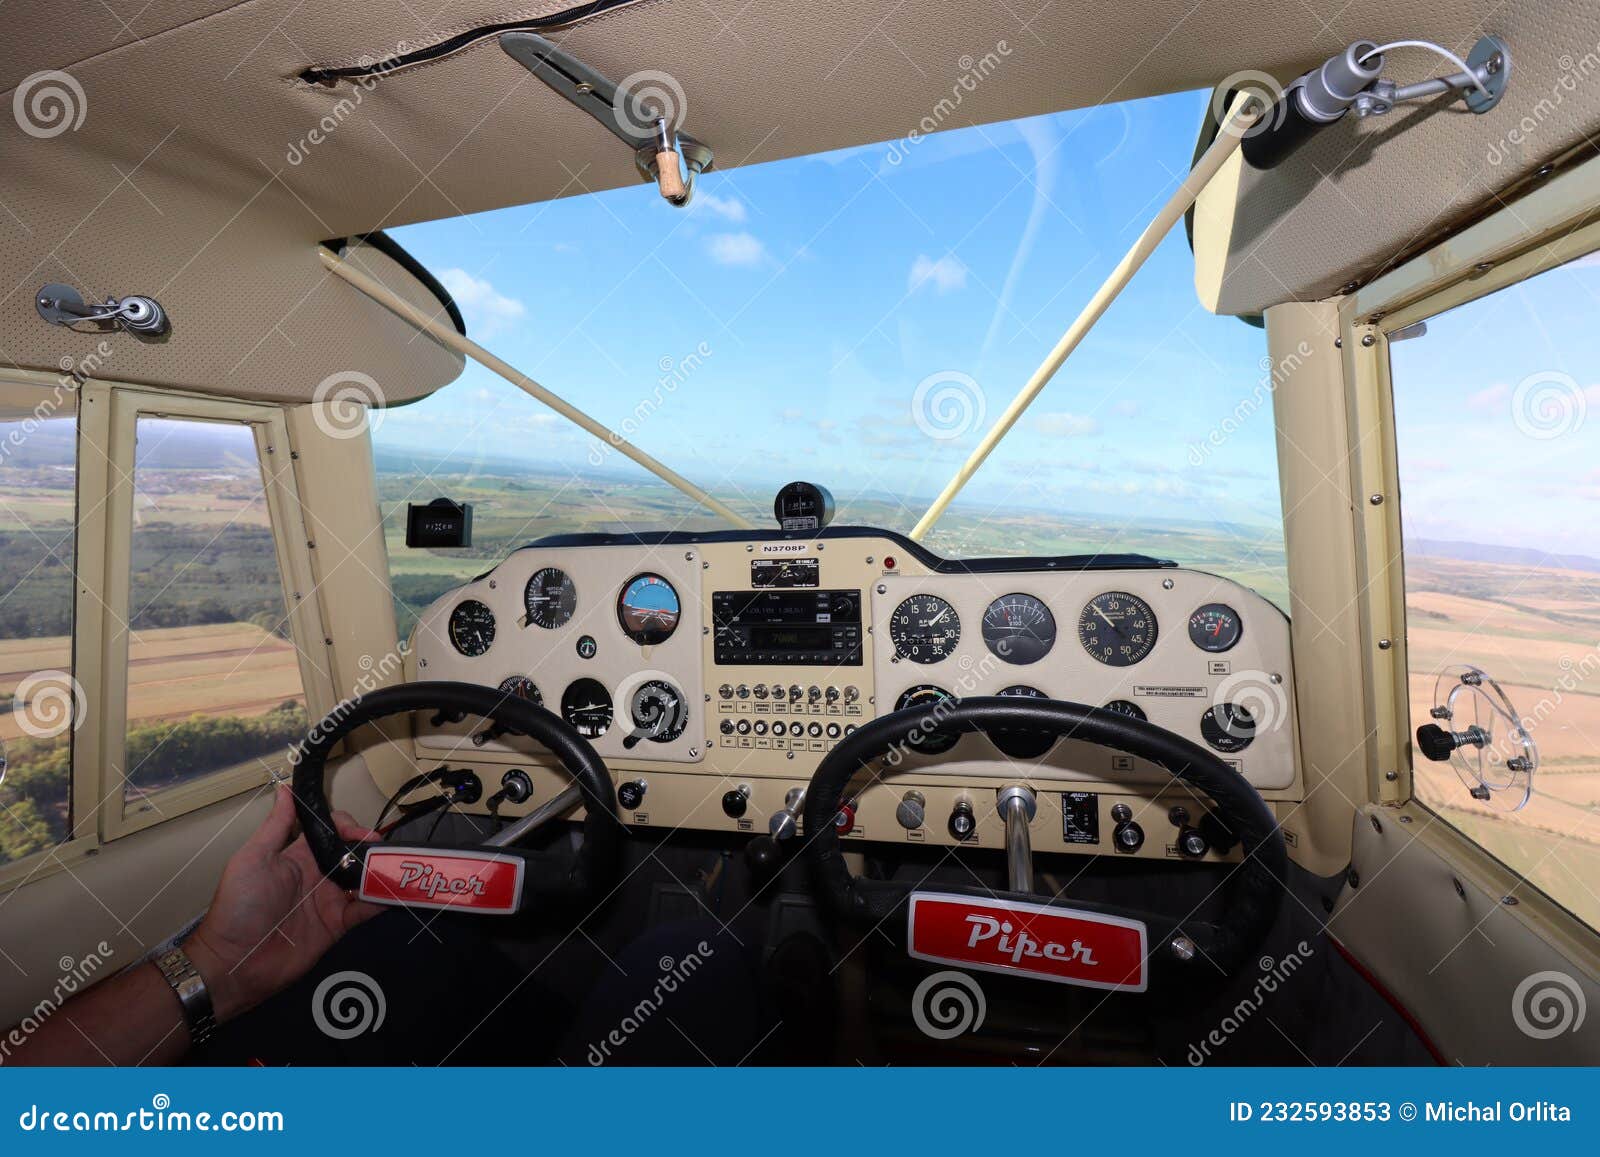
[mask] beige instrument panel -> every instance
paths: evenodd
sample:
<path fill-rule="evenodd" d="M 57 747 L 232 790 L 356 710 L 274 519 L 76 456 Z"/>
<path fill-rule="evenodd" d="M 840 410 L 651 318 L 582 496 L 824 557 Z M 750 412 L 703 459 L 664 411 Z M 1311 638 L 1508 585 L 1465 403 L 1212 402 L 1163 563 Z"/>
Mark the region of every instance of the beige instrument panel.
<path fill-rule="evenodd" d="M 1202 744 L 1202 715 L 1220 703 L 1244 704 L 1257 725 L 1245 750 L 1219 754 L 1282 813 L 1301 798 L 1287 620 L 1274 606 L 1230 580 L 1179 568 L 1055 569 L 946 574 L 894 538 L 835 534 L 811 541 L 797 536 L 650 545 L 536 545 L 517 551 L 490 573 L 442 597 L 422 615 L 413 640 L 414 677 L 497 685 L 513 675 L 533 680 L 546 707 L 560 715 L 563 696 L 576 679 L 593 679 L 610 694 L 611 726 L 591 740 L 619 782 L 643 788 L 643 800 L 623 816 L 632 825 L 763 834 L 791 788 L 804 787 L 826 752 L 860 723 L 893 710 L 903 692 L 930 685 L 959 696 L 990 695 L 1021 684 L 1058 699 L 1101 705 L 1120 699 L 1137 705 L 1150 721 Z M 997 789 L 1024 782 L 1039 791 L 1033 843 L 1037 851 L 1109 852 L 1115 805 L 1130 806 L 1152 836 L 1135 856 L 1177 856 L 1165 816 L 1170 803 L 1196 803 L 1158 767 L 1079 742 L 1061 741 L 1040 758 L 1010 758 L 985 737 L 968 735 L 937 756 L 908 753 L 858 794 L 852 839 L 1000 847 L 1004 828 L 993 808 Z M 834 604 L 859 617 L 859 664 L 835 661 L 718 663 L 715 605 L 760 590 L 808 598 L 835 591 Z M 483 737 L 481 723 L 443 723 L 418 716 L 414 726 L 418 762 L 475 767 L 490 793 L 511 766 L 525 769 L 537 784 L 533 801 L 501 813 L 515 816 L 561 790 L 567 779 L 539 747 L 518 737 Z M 1153 610 L 1157 629 L 1147 655 L 1120 668 L 1097 661 L 1079 640 L 1079 621 L 1092 599 L 1109 594 L 1135 595 Z M 1031 595 L 1054 617 L 1055 641 L 1041 658 L 1025 664 L 1004 660 L 984 642 L 981 620 L 995 598 Z M 941 598 L 959 621 L 959 635 L 934 662 L 917 662 L 898 654 L 891 637 L 895 610 L 911 595 Z M 664 641 L 642 646 L 625 633 L 617 610 L 624 587 L 641 574 L 670 582 L 681 607 L 676 627 Z M 640 737 L 630 715 L 634 695 L 646 684 L 681 691 L 688 724 L 669 742 Z M 522 595 L 531 577 L 552 566 L 569 576 L 575 596 L 569 620 L 550 629 L 528 620 Z M 1233 609 L 1242 630 L 1226 652 L 1211 654 L 1192 643 L 1187 626 L 1196 609 L 1219 602 Z M 467 656 L 450 642 L 449 617 L 466 599 L 481 602 L 495 618 L 494 638 L 481 655 Z M 961 842 L 947 832 L 946 816 L 960 804 L 973 808 L 976 835 Z M 909 829 L 896 816 L 907 790 L 922 794 L 927 821 Z M 1087 842 L 1080 827 L 1087 811 L 1100 835 Z M 730 791 L 747 798 L 742 812 L 727 805 Z M 801 587 L 767 587 L 778 573 Z M 820 646 L 805 633 L 783 644 Z"/>

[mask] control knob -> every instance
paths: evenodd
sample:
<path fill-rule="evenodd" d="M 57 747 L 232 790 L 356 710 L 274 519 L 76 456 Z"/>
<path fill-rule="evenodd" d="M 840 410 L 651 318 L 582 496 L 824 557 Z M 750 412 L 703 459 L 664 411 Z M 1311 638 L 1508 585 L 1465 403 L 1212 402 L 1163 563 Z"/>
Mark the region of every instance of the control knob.
<path fill-rule="evenodd" d="M 924 825 L 926 800 L 922 793 L 913 790 L 906 792 L 896 809 L 896 820 L 906 830 L 918 830 Z"/>

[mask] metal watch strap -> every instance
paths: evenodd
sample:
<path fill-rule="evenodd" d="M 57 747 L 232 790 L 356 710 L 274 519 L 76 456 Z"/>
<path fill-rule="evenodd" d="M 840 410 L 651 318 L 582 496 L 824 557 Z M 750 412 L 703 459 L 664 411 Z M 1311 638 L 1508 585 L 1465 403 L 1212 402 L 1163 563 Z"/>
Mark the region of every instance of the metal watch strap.
<path fill-rule="evenodd" d="M 217 1026 L 211 995 L 203 978 L 189 957 L 179 948 L 175 947 L 156 958 L 156 965 L 179 999 L 193 1045 L 201 1045 L 212 1036 Z"/>

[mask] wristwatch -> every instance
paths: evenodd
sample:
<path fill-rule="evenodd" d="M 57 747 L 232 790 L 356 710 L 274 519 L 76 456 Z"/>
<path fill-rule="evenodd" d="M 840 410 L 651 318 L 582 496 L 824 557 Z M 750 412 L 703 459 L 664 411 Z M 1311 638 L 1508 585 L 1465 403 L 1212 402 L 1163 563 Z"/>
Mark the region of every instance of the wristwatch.
<path fill-rule="evenodd" d="M 175 947 L 156 958 L 155 964 L 179 1000 L 193 1045 L 198 1046 L 206 1042 L 213 1034 L 217 1026 L 211 994 L 203 978 L 189 957 L 179 948 Z"/>

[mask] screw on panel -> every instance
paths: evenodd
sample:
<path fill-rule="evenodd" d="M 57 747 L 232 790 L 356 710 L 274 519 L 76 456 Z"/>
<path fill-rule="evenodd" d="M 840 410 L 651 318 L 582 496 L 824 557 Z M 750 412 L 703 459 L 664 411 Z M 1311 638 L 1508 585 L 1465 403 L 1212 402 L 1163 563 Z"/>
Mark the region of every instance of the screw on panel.
<path fill-rule="evenodd" d="M 1174 936 L 1169 943 L 1169 947 L 1174 957 L 1181 961 L 1191 961 L 1196 955 L 1198 950 L 1192 939 L 1180 933 Z"/>
<path fill-rule="evenodd" d="M 1369 498 L 1369 502 L 1374 506 L 1378 506 L 1382 505 L 1384 501 L 1384 497 L 1382 494 L 1374 493 Z"/>
<path fill-rule="evenodd" d="M 1391 640 L 1387 638 L 1383 638 L 1378 641 L 1378 646 L 1380 650 L 1387 650 L 1391 648 L 1392 644 Z"/>
<path fill-rule="evenodd" d="M 1334 345 L 1336 349 L 1342 349 L 1342 337 L 1336 337 L 1334 341 Z"/>
<path fill-rule="evenodd" d="M 1515 895 L 1506 895 L 1501 898 L 1501 904 L 1505 906 L 1512 907 L 1517 906 L 1520 901 Z"/>
<path fill-rule="evenodd" d="M 1170 590 L 1174 588 L 1175 584 L 1173 579 L 1169 578 L 1165 578 L 1162 582 L 1163 589 Z"/>
<path fill-rule="evenodd" d="M 1385 780 L 1391 782 L 1396 781 L 1399 777 L 1397 771 L 1390 770 L 1385 773 Z"/>
<path fill-rule="evenodd" d="M 1362 336 L 1361 344 L 1365 347 L 1370 347 L 1375 344 L 1376 340 L 1375 336 L 1369 333 Z"/>
<path fill-rule="evenodd" d="M 1283 676 L 1279 673 L 1274 672 L 1269 675 L 1269 682 L 1273 684 L 1281 684 L 1283 681 Z"/>

